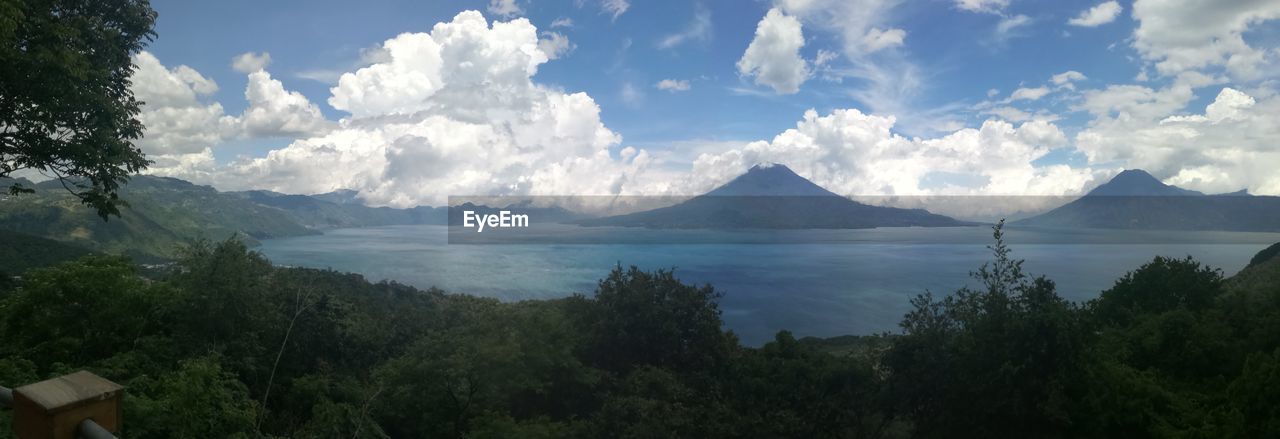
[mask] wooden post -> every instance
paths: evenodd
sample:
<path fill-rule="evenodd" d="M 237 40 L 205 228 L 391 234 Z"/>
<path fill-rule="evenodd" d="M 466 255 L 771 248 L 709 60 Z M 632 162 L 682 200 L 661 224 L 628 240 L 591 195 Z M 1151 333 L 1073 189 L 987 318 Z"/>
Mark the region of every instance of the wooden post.
<path fill-rule="evenodd" d="M 123 387 L 87 371 L 82 371 L 13 389 L 13 428 L 18 439 L 75 439 L 80 423 L 88 419 L 110 432 L 118 433 L 122 423 L 122 403 Z"/>

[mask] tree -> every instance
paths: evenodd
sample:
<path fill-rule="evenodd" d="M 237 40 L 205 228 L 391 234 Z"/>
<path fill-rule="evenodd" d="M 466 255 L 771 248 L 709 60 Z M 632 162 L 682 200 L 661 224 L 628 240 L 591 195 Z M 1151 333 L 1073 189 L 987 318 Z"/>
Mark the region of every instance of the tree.
<path fill-rule="evenodd" d="M 595 295 L 594 314 L 579 316 L 589 319 L 585 326 L 594 338 L 590 349 L 596 366 L 614 372 L 625 372 L 637 366 L 647 365 L 682 372 L 709 372 L 724 365 L 737 342 L 736 338 L 723 332 L 717 300 L 723 295 L 709 285 L 700 288 L 681 283 L 670 270 L 646 272 L 633 267 L 626 271 L 617 266 L 607 277 L 599 282 Z"/>
<path fill-rule="evenodd" d="M 129 261 L 120 257 L 90 256 L 53 267 L 29 271 L 22 282 L 22 286 L 0 300 L 0 338 L 6 341 L 0 349 L 0 357 L 14 355 L 29 359 L 45 367 L 58 362 L 79 365 L 103 359 L 132 348 L 140 338 L 158 330 L 164 323 L 157 321 L 157 312 L 165 298 L 175 294 L 163 285 L 149 284 L 139 277 Z"/>
<path fill-rule="evenodd" d="M 1041 277 L 1031 279 L 1021 271 L 1022 261 L 1010 259 L 1010 250 L 1003 241 L 1003 222 L 994 226 L 994 260 L 972 274 L 984 285 L 979 289 L 963 289 L 940 301 L 925 293 L 911 302 L 915 308 L 901 323 L 904 333 L 886 354 L 885 362 L 891 373 L 890 389 L 900 410 L 914 419 L 916 437 L 1066 437 L 1081 429 L 1091 414 L 1075 403 L 1087 392 L 1087 343 L 1076 307 L 1058 296 L 1053 282 Z"/>
<path fill-rule="evenodd" d="M 143 126 L 137 117 L 142 103 L 131 93 L 132 56 L 154 37 L 153 27 L 156 15 L 146 0 L 0 0 L 0 178 L 28 168 L 54 174 L 65 187 L 104 218 L 119 214 L 118 206 L 123 203 L 116 194 L 121 184 L 150 164 L 133 141 L 142 136 Z M 12 195 L 32 191 L 17 184 L 9 188 Z"/>

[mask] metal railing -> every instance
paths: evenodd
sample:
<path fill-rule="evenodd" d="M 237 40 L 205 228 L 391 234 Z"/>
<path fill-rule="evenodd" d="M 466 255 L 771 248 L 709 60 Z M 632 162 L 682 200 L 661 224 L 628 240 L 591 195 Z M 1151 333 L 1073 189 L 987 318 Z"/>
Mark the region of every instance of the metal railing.
<path fill-rule="evenodd" d="M 81 421 L 77 428 L 77 437 L 85 439 L 118 439 L 117 437 L 91 419 L 86 419 Z M 0 408 L 12 408 L 13 404 L 13 390 L 4 386 L 0 386 Z"/>
<path fill-rule="evenodd" d="M 86 419 L 80 423 L 77 430 L 79 437 L 85 439 L 119 439 L 91 419 Z"/>

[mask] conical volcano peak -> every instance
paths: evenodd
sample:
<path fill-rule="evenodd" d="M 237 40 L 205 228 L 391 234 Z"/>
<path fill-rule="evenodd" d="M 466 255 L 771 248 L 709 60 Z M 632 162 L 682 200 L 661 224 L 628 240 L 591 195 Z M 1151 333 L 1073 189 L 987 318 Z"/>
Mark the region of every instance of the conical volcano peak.
<path fill-rule="evenodd" d="M 1165 184 L 1148 172 L 1138 169 L 1128 169 L 1118 174 L 1109 181 L 1089 192 L 1088 196 L 1191 196 L 1204 195 L 1201 193 Z"/>
<path fill-rule="evenodd" d="M 762 163 L 751 167 L 746 173 L 737 177 L 728 183 L 713 190 L 705 195 L 712 196 L 838 196 L 800 176 L 784 165 L 775 163 Z"/>

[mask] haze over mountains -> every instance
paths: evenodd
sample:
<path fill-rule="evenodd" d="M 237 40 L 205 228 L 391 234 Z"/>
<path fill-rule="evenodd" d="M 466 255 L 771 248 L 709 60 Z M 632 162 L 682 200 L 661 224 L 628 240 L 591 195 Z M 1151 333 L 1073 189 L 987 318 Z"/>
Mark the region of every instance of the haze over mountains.
<path fill-rule="evenodd" d="M 145 260 L 170 258 L 181 244 L 200 238 L 219 240 L 237 236 L 251 243 L 261 239 L 317 234 L 323 229 L 404 224 L 443 224 L 445 220 L 443 209 L 424 207 L 409 209 L 374 208 L 352 202 L 353 194 L 338 192 L 314 196 L 280 194 L 268 191 L 225 192 L 173 178 L 140 175 L 133 177 L 120 193 L 130 206 L 121 209 L 121 215 L 105 222 L 64 190 L 56 180 L 24 185 L 36 192 L 16 196 L 0 195 L 0 229 L 54 240 L 102 252 L 131 255 Z M 7 188 L 10 182 L 0 182 L 0 187 Z"/>
<path fill-rule="evenodd" d="M 585 225 L 685 229 L 769 228 L 778 229 L 826 229 L 916 226 L 927 227 L 974 225 L 924 210 L 871 206 L 837 195 L 797 175 L 784 165 L 760 165 L 710 192 L 667 207 L 598 219 L 558 207 L 460 205 L 452 208 L 422 206 L 408 209 L 364 206 L 355 191 L 343 190 L 317 195 L 291 195 L 262 190 L 226 192 L 172 178 L 135 176 L 121 193 L 131 206 L 122 210 L 120 217 L 104 222 L 54 181 L 35 183 L 18 179 L 0 183 L 5 188 L 16 181 L 37 191 L 31 194 L 0 195 L 0 230 L 49 239 L 91 250 L 154 259 L 171 258 L 180 244 L 199 238 L 222 239 L 236 235 L 247 241 L 322 233 L 325 229 L 374 226 L 459 223 L 460 210 L 471 209 L 483 214 L 498 210 L 535 211 L 546 221 Z M 1045 213 L 1010 224 L 1017 227 L 1084 228 L 1166 230 L 1280 231 L 1280 197 L 1253 196 L 1244 191 L 1211 195 L 1167 185 L 1142 170 L 1128 170 L 1076 200 Z M 17 238 L 14 242 L 38 242 Z"/>
<path fill-rule="evenodd" d="M 921 226 L 928 227 L 960 226 L 972 224 L 919 209 L 907 209 L 873 206 L 859 203 L 831 192 L 796 174 L 784 165 L 755 165 L 749 171 L 726 184 L 704 194 L 675 205 L 636 213 L 579 221 L 579 225 L 686 229 L 715 228 L 826 229 Z"/>
<path fill-rule="evenodd" d="M 1210 195 L 1165 184 L 1143 170 L 1127 170 L 1076 200 L 1038 216 L 1014 222 L 1014 226 L 1159 230 L 1280 231 L 1280 197 L 1248 195 L 1247 191 Z"/>

